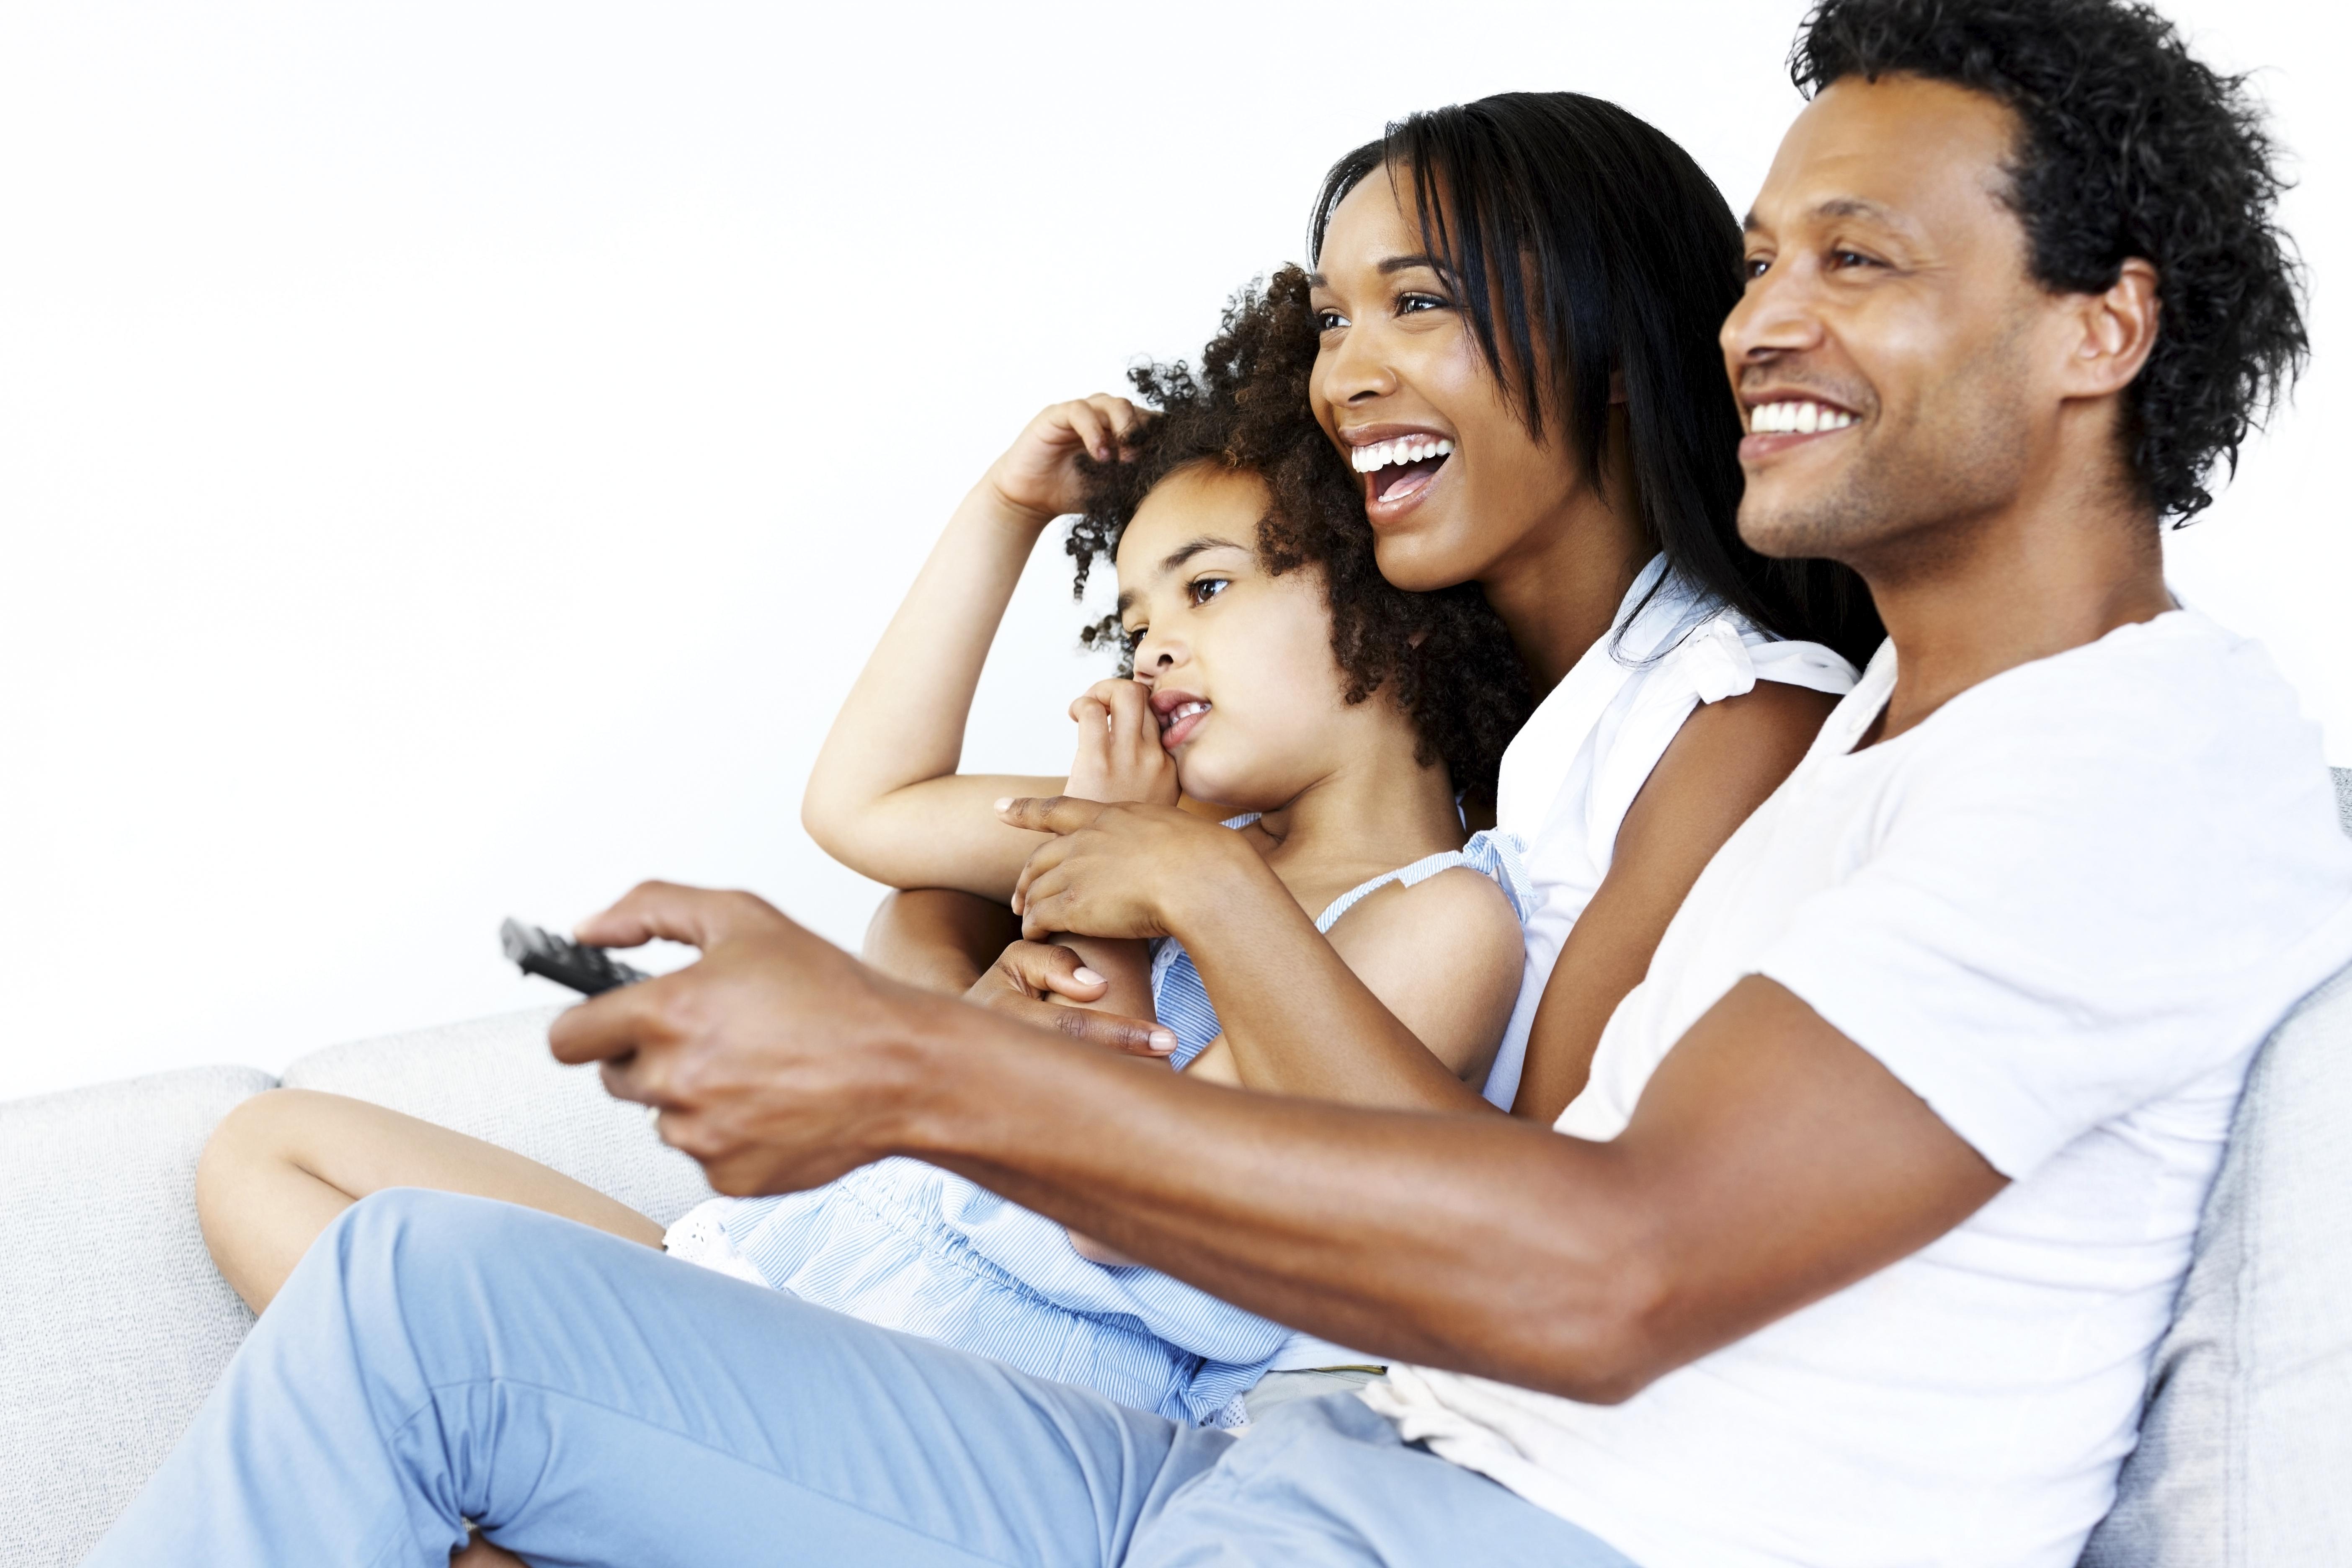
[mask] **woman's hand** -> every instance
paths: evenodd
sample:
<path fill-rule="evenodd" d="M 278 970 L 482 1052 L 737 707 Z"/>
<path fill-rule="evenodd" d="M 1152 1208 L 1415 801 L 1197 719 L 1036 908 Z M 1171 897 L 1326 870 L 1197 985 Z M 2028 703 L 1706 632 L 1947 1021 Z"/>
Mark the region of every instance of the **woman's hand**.
<path fill-rule="evenodd" d="M 1078 726 L 1077 745 L 1065 793 L 1071 797 L 1104 803 L 1129 802 L 1174 806 L 1181 794 L 1174 760 L 1160 743 L 1160 726 L 1146 687 L 1130 678 L 1101 680 L 1072 702 L 1069 712 Z"/>
<path fill-rule="evenodd" d="M 1056 836 L 1032 854 L 1018 879 L 1012 904 L 1031 941 L 1057 931 L 1104 938 L 1149 938 L 1173 934 L 1202 896 L 1254 875 L 1272 879 L 1244 837 L 1168 805 L 1106 805 L 1066 797 L 1010 799 L 998 804 L 999 818 L 1015 826 Z M 1274 896 L 1289 898 L 1276 882 Z"/>
<path fill-rule="evenodd" d="M 1154 1023 L 1090 1009 L 1083 1005 L 1101 1001 L 1110 987 L 1107 977 L 1085 967 L 1081 957 L 1067 946 L 1019 941 L 1006 947 L 994 964 L 971 985 L 963 997 L 968 1002 L 1121 1054 L 1165 1060 L 1178 1045 L 1174 1032 Z"/>
<path fill-rule="evenodd" d="M 982 482 L 1006 507 L 1042 526 L 1054 518 L 1080 510 L 1085 483 L 1076 462 L 1081 452 L 1101 464 L 1117 460 L 1128 445 L 1129 434 L 1147 415 L 1124 397 L 1099 393 L 1088 398 L 1053 405 L 1036 416 L 987 472 Z"/>

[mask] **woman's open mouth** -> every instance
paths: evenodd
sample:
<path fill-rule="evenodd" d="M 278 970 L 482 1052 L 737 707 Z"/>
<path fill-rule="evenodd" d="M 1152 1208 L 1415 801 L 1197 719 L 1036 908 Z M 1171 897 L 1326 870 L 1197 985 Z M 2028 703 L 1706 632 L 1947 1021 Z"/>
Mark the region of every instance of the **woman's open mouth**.
<path fill-rule="evenodd" d="M 1455 449 L 1451 439 L 1417 434 L 1353 447 L 1349 457 L 1355 470 L 1365 477 L 1368 506 L 1395 508 L 1427 489 Z"/>

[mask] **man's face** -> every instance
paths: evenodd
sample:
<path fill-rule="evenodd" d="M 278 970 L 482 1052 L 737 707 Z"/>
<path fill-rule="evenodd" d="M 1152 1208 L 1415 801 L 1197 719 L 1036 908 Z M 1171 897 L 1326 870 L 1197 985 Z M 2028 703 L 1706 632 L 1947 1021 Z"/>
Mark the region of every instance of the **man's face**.
<path fill-rule="evenodd" d="M 1720 333 L 1727 367 L 1748 426 L 1740 451 L 1747 483 L 1738 518 L 1742 537 L 1768 556 L 1827 556 L 1890 572 L 1958 545 L 1967 522 L 2011 505 L 2053 443 L 2068 327 L 2058 300 L 2030 279 L 2024 232 L 2002 197 L 2017 128 L 2010 110 L 1984 95 L 1912 77 L 1845 78 L 1824 91 L 1800 116 L 1784 140 L 1747 225 L 1748 289 Z"/>

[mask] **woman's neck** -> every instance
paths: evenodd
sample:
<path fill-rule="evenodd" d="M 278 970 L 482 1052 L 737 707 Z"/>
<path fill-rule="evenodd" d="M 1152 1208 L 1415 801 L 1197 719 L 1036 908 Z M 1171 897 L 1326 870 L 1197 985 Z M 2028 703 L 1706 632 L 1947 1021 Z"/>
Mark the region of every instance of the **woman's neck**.
<path fill-rule="evenodd" d="M 1639 521 L 1622 418 L 1612 416 L 1602 460 L 1602 493 L 1580 485 L 1559 513 L 1537 525 L 1480 576 L 1481 588 L 1508 630 L 1539 701 L 1611 628 L 1626 593 L 1654 551 Z"/>

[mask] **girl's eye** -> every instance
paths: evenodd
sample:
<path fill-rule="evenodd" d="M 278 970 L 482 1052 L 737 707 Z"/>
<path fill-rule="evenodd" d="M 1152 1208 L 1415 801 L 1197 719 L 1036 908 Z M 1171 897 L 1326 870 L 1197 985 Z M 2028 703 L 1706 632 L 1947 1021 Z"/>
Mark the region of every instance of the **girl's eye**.
<path fill-rule="evenodd" d="M 1399 314 L 1411 314 L 1446 308 L 1450 302 L 1441 296 L 1420 291 L 1401 296 L 1396 306 Z"/>
<path fill-rule="evenodd" d="M 1197 606 L 1204 604 L 1223 592 L 1229 584 L 1229 580 L 1213 577 L 1195 580 L 1190 586 L 1191 603 Z"/>
<path fill-rule="evenodd" d="M 1344 328 L 1349 324 L 1345 317 L 1336 310 L 1325 310 L 1314 312 L 1318 331 L 1325 332 Z"/>
<path fill-rule="evenodd" d="M 1760 256 L 1752 256 L 1746 258 L 1743 264 L 1744 274 L 1750 280 L 1762 277 L 1771 267 L 1771 258 Z"/>
<path fill-rule="evenodd" d="M 1141 642 L 1148 634 L 1148 626 L 1139 626 L 1123 629 L 1122 637 L 1126 650 L 1131 655 L 1139 646 Z"/>

